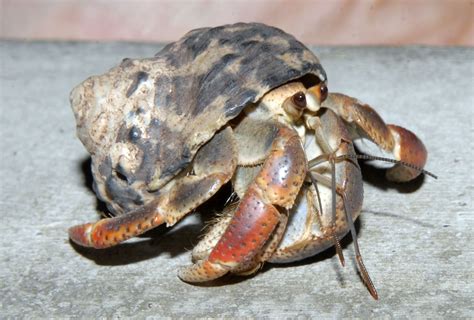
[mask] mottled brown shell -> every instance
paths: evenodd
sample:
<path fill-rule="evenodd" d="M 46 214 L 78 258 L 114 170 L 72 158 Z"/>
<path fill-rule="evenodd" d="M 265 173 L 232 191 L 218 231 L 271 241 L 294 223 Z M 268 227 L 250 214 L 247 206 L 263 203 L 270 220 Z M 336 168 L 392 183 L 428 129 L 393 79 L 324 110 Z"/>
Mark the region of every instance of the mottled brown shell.
<path fill-rule="evenodd" d="M 168 45 L 153 58 L 135 60 L 127 59 L 104 75 L 91 77 L 75 88 L 71 94 L 71 101 L 78 127 L 78 136 L 91 154 L 95 188 L 99 197 L 107 203 L 113 212 L 121 213 L 143 204 L 159 194 L 161 188 L 191 162 L 197 150 L 231 119 L 237 116 L 247 104 L 257 102 L 266 92 L 287 82 L 308 75 L 314 75 L 322 81 L 326 81 L 326 75 L 316 56 L 292 36 L 278 29 L 261 24 L 246 24 L 241 23 L 213 28 L 204 28 L 191 31 L 178 41 Z"/>

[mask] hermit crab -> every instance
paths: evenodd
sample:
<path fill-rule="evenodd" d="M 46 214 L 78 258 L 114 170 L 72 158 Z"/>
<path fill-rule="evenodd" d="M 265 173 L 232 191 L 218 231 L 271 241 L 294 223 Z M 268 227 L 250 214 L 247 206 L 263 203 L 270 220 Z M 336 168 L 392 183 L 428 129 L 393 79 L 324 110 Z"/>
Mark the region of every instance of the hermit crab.
<path fill-rule="evenodd" d="M 70 239 L 79 245 L 98 248 L 110 247 L 162 224 L 172 226 L 210 198 L 225 184 L 231 183 L 237 199 L 226 207 L 193 250 L 193 264 L 179 270 L 178 277 L 190 283 L 209 281 L 230 273 L 247 275 L 256 272 L 263 262 L 284 263 L 309 257 L 335 245 L 342 261 L 339 239 L 350 231 L 355 245 L 357 261 L 362 276 L 373 297 L 378 297 L 360 256 L 353 222 L 360 213 L 363 197 L 362 178 L 352 140 L 363 137 L 372 141 L 382 149 L 394 154 L 396 164 L 387 171 L 387 178 L 394 181 L 409 181 L 422 173 L 427 159 L 427 152 L 422 142 L 411 132 L 398 126 L 386 124 L 371 107 L 345 95 L 328 92 L 326 74 L 317 57 L 294 37 L 276 28 L 256 23 L 241 23 L 213 28 L 204 28 L 191 31 L 178 41 L 168 45 L 150 59 L 124 59 L 121 64 L 102 75 L 90 77 L 72 91 L 70 98 L 77 124 L 77 135 L 91 155 L 95 191 L 100 199 L 106 203 L 113 216 L 99 221 L 75 226 L 69 229 Z"/>

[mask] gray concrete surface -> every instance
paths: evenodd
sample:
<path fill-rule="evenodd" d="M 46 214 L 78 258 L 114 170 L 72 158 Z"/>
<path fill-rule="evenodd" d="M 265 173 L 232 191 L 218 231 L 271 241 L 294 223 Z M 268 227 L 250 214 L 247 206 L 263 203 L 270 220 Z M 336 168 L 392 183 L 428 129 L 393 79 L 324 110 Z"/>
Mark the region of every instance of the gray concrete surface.
<path fill-rule="evenodd" d="M 177 267 L 191 262 L 189 252 L 200 231 L 200 215 L 191 216 L 168 233 L 161 229 L 112 249 L 100 251 L 80 249 L 69 244 L 66 231 L 70 225 L 99 219 L 100 208 L 90 187 L 87 154 L 75 135 L 75 123 L 67 100 L 70 89 L 89 75 L 103 72 L 124 58 L 150 56 L 158 50 L 158 45 L 116 43 L 112 44 L 4 42 L 0 43 L 1 59 L 0 86 L 1 90 L 0 243 L 0 318 L 156 318 L 167 317 L 336 318 L 473 318 L 473 160 L 474 50 L 459 48 L 315 48 L 329 76 L 331 90 L 344 92 L 372 104 L 389 123 L 396 123 L 411 129 L 423 139 L 430 153 L 428 169 L 439 175 L 439 179 L 424 178 L 407 185 L 396 185 L 385 182 L 377 170 L 365 168 L 366 180 L 364 210 L 358 226 L 359 238 L 365 263 L 379 292 L 380 301 L 373 301 L 355 270 L 351 239 L 344 240 L 344 251 L 349 264 L 343 269 L 332 251 L 287 267 L 268 265 L 253 278 L 227 278 L 211 286 L 191 286 L 180 281 L 176 276 Z"/>

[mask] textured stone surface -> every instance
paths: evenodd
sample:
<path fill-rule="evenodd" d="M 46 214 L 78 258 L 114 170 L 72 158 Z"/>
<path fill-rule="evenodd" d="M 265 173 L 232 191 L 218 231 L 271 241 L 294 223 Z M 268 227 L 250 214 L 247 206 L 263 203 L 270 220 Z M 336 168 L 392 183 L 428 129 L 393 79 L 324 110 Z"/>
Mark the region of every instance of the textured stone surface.
<path fill-rule="evenodd" d="M 1 137 L 0 196 L 1 209 L 0 240 L 0 317 L 108 317 L 112 318 L 137 317 L 302 317 L 344 318 L 349 316 L 410 318 L 423 317 L 439 318 L 472 316 L 473 282 L 473 177 L 473 50 L 460 48 L 319 48 L 315 50 L 328 73 L 330 90 L 353 95 L 375 107 L 387 121 L 410 128 L 422 138 L 430 153 L 427 168 L 440 176 L 437 181 L 427 177 L 406 185 L 387 184 L 378 170 L 366 168 L 365 202 L 362 216 L 358 225 L 360 243 L 365 263 L 379 291 L 380 301 L 372 300 L 354 269 L 352 240 L 344 240 L 347 267 L 342 268 L 332 250 L 319 256 L 285 267 L 268 265 L 253 278 L 226 278 L 211 286 L 190 286 L 176 278 L 176 268 L 190 262 L 189 250 L 196 242 L 201 228 L 199 215 L 191 216 L 167 233 L 163 228 L 115 248 L 98 251 L 75 248 L 68 242 L 66 230 L 71 225 L 98 219 L 100 208 L 92 191 L 87 153 L 75 136 L 75 124 L 68 100 L 69 89 L 90 75 L 104 72 L 125 57 L 151 56 L 159 49 L 157 45 L 123 44 L 0 42 Z"/>

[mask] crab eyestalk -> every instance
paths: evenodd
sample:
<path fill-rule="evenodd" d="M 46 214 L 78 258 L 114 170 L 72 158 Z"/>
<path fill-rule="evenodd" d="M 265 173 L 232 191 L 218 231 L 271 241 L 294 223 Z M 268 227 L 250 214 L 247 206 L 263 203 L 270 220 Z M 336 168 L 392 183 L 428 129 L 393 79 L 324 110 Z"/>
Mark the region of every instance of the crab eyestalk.
<path fill-rule="evenodd" d="M 314 86 L 309 88 L 306 93 L 307 108 L 312 111 L 314 112 L 318 111 L 321 107 L 322 103 L 325 101 L 328 96 L 328 90 L 326 82 L 320 82 L 320 83 Z"/>

